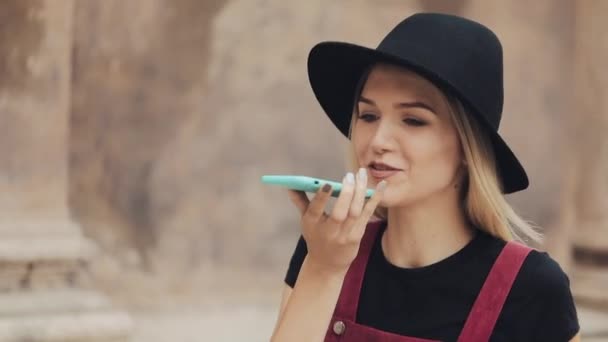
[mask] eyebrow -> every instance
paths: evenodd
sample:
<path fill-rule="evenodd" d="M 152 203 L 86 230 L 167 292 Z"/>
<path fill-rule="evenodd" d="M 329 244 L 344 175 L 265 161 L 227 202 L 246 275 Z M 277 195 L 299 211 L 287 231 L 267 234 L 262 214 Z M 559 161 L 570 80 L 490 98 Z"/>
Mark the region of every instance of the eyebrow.
<path fill-rule="evenodd" d="M 435 110 L 430 106 L 423 102 L 419 101 L 415 101 L 411 102 L 407 102 L 397 103 L 393 106 L 396 108 L 422 108 L 427 110 L 433 113 L 434 114 L 436 114 Z M 360 96 L 359 101 L 359 102 L 363 102 L 371 105 L 376 106 L 375 102 L 373 100 Z"/>

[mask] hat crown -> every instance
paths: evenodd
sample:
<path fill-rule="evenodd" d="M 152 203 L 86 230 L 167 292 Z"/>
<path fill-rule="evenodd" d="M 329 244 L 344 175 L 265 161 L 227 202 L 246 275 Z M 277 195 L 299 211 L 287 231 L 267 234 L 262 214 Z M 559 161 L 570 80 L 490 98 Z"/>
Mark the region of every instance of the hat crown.
<path fill-rule="evenodd" d="M 419 13 L 406 18 L 391 30 L 378 46 L 377 50 L 389 55 L 406 60 L 418 70 L 426 70 L 421 73 L 433 80 L 441 80 L 440 84 L 444 85 L 463 102 L 466 107 L 475 111 L 475 116 L 484 121 L 497 131 L 502 117 L 503 101 L 503 64 L 502 47 L 496 35 L 488 28 L 476 22 L 460 17 L 445 14 L 427 13 Z"/>
<path fill-rule="evenodd" d="M 362 78 L 370 67 L 378 63 L 396 64 L 410 69 L 429 80 L 444 92 L 460 100 L 467 112 L 481 124 L 480 128 L 487 132 L 495 159 L 497 173 L 504 193 L 511 193 L 528 188 L 529 182 L 525 170 L 498 132 L 503 106 L 503 60 L 501 44 L 495 34 L 485 26 L 464 18 L 444 14 L 420 13 L 406 18 L 393 29 L 375 49 L 344 42 L 320 42 L 311 49 L 308 59 L 308 75 L 314 94 L 330 119 L 343 135 L 349 137 L 353 107 Z"/>

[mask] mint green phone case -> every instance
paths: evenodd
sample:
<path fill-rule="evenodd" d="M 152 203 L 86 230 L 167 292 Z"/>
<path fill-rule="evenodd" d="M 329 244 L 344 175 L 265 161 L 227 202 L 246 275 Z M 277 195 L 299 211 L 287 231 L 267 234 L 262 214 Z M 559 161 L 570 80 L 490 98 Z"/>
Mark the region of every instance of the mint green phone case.
<path fill-rule="evenodd" d="M 306 176 L 290 175 L 264 175 L 261 179 L 262 183 L 272 185 L 277 185 L 286 187 L 290 189 L 314 193 L 316 193 L 326 182 L 332 186 L 332 196 L 337 197 L 340 193 L 342 189 L 342 183 L 316 178 Z M 366 199 L 372 196 L 375 191 L 369 188 L 366 193 Z"/>

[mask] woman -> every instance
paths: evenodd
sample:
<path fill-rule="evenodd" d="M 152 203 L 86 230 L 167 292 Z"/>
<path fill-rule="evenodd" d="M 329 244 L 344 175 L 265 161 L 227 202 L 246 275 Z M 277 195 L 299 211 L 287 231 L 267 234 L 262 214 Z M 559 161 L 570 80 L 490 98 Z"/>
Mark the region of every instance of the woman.
<path fill-rule="evenodd" d="M 528 188 L 528 179 L 523 167 L 497 132 L 503 106 L 502 49 L 497 37 L 487 27 L 463 18 L 439 14 L 416 14 L 404 20 L 391 31 L 375 50 L 345 43 L 325 42 L 314 47 L 309 56 L 309 77 L 317 99 L 335 126 L 351 140 L 356 173 L 344 176 L 344 189 L 327 215 L 324 210 L 331 190 L 327 185 L 309 201 L 305 193 L 290 191 L 290 197 L 301 212 L 302 235 L 291 261 L 273 341 L 577 341 L 579 327 L 567 276 L 548 255 L 514 241 L 538 240 L 538 234 L 512 210 L 503 195 Z M 366 203 L 363 192 L 368 187 L 376 187 L 376 193 Z M 381 220 L 369 221 L 373 214 Z"/>

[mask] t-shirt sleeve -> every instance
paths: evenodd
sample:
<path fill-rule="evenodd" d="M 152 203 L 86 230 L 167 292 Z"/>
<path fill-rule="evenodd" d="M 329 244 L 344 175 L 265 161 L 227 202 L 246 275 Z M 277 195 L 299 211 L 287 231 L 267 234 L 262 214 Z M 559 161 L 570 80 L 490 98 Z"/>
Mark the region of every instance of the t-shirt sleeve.
<path fill-rule="evenodd" d="M 291 258 L 287 272 L 285 278 L 285 283 L 292 288 L 294 287 L 297 279 L 302 265 L 307 254 L 307 246 L 304 237 L 300 236 L 293 254 Z"/>
<path fill-rule="evenodd" d="M 575 305 L 570 288 L 570 282 L 568 277 L 563 271 L 557 262 L 555 261 L 546 253 L 533 252 L 533 258 L 536 258 L 538 263 L 536 268 L 534 277 L 536 281 L 536 299 L 540 304 L 538 321 L 534 341 L 569 341 L 578 333 L 580 329 Z"/>

